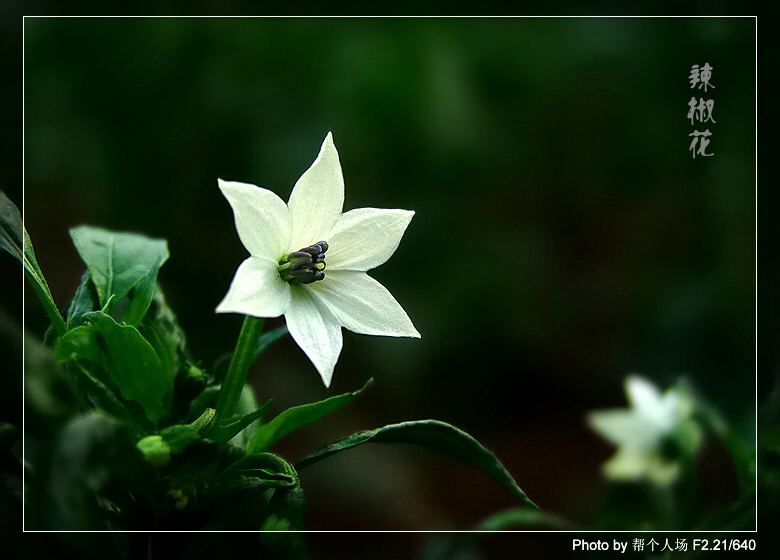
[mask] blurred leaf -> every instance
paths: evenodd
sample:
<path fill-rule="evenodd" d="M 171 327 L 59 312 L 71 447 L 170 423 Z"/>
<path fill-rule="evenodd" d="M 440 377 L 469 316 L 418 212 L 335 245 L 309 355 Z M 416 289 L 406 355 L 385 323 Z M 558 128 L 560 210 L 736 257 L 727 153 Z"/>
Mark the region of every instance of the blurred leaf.
<path fill-rule="evenodd" d="M 485 473 L 507 489 L 527 506 L 538 509 L 536 505 L 530 500 L 498 459 L 470 435 L 451 425 L 435 420 L 424 420 L 389 425 L 375 430 L 358 432 L 344 439 L 324 447 L 310 454 L 296 463 L 297 468 L 302 469 L 333 454 L 368 442 L 381 443 L 414 443 L 438 451 L 467 462 Z"/>
<path fill-rule="evenodd" d="M 269 400 L 261 407 L 249 413 L 224 420 L 218 420 L 209 434 L 209 438 L 220 443 L 224 443 L 232 439 L 243 430 L 256 421 L 261 420 L 270 407 L 273 401 Z"/>
<path fill-rule="evenodd" d="M 122 461 L 122 457 L 132 452 L 132 447 L 119 422 L 101 413 L 93 412 L 75 417 L 66 424 L 57 438 L 51 461 L 52 469 L 48 483 L 51 498 L 52 520 L 57 530 L 99 530 L 108 528 L 102 521 L 102 513 L 95 498 L 110 480 L 113 464 Z"/>
<path fill-rule="evenodd" d="M 558 517 L 535 509 L 519 508 L 515 508 L 497 513 L 491 516 L 482 522 L 473 529 L 475 531 L 495 531 L 508 528 L 517 527 L 540 527 L 555 530 L 570 530 L 574 529 L 573 525 L 566 520 Z"/>
<path fill-rule="evenodd" d="M 50 423 L 59 424 L 78 410 L 72 384 L 55 358 L 55 351 L 31 334 L 24 333 L 24 380 L 25 432 L 28 436 L 44 434 L 36 434 L 37 429 L 47 429 L 46 425 Z"/>
<path fill-rule="evenodd" d="M 154 349 L 133 326 L 117 324 L 112 317 L 102 312 L 92 312 L 86 316 L 96 331 L 101 335 L 105 343 L 103 349 L 105 369 L 118 388 L 125 399 L 137 401 L 151 421 L 157 423 L 162 415 L 164 398 L 172 392 L 173 379 L 164 369 L 160 360 Z"/>
<path fill-rule="evenodd" d="M 728 448 L 732 456 L 736 470 L 738 483 L 742 493 L 750 491 L 755 488 L 755 455 L 746 448 L 745 442 L 732 428 L 719 409 L 697 392 L 687 380 L 683 379 L 676 386 L 678 392 L 684 395 L 693 403 L 694 417 L 704 431 L 709 432 L 720 438 Z M 752 446 L 752 440 L 748 440 L 748 445 Z"/>
<path fill-rule="evenodd" d="M 261 452 L 267 449 L 276 442 L 303 425 L 313 422 L 333 411 L 352 402 L 364 391 L 372 385 L 374 379 L 369 379 L 362 389 L 357 391 L 336 396 L 317 402 L 289 408 L 277 416 L 270 422 L 261 426 L 249 443 L 247 453 L 252 454 Z"/>
<path fill-rule="evenodd" d="M 152 266 L 146 275 L 135 284 L 131 290 L 132 296 L 128 304 L 122 314 L 122 321 L 133 326 L 137 326 L 144 317 L 155 295 L 157 280 L 159 269 L 162 264 L 162 260 L 158 259 Z"/>
<path fill-rule="evenodd" d="M 24 265 L 24 259 L 22 249 L 23 244 L 22 235 L 22 222 L 19 210 L 3 191 L 0 191 L 0 247 L 16 258 L 20 265 Z"/>
<path fill-rule="evenodd" d="M 111 296 L 115 296 L 113 306 L 120 301 L 139 281 L 148 276 L 152 268 L 162 266 L 169 256 L 166 240 L 150 238 L 139 234 L 123 232 L 114 232 L 96 227 L 83 225 L 70 230 L 70 234 L 77 251 L 87 266 L 92 280 L 97 290 L 101 306 L 105 306 Z"/>
<path fill-rule="evenodd" d="M 260 356 L 271 344 L 284 336 L 288 332 L 286 324 L 282 326 L 263 334 L 258 340 L 256 347 L 255 353 L 253 358 L 253 362 L 258 360 Z"/>
<path fill-rule="evenodd" d="M 66 327 L 61 315 L 54 301 L 44 276 L 37 262 L 33 248 L 32 243 L 26 230 L 24 230 L 24 267 L 26 275 L 49 317 L 56 332 L 60 336 L 65 333 Z"/>
<path fill-rule="evenodd" d="M 47 283 L 37 262 L 31 241 L 23 225 L 20 213 L 16 205 L 6 196 L 4 192 L 0 190 L 0 247 L 13 256 L 22 265 L 28 279 L 50 318 L 53 326 L 58 335 L 62 335 L 66 329 L 65 324 L 53 299 Z"/>
<path fill-rule="evenodd" d="M 89 273 L 86 272 L 82 275 L 80 284 L 68 305 L 66 315 L 66 323 L 68 329 L 72 329 L 81 325 L 84 321 L 84 315 L 96 309 L 97 303 L 94 297 L 92 283 L 90 282 Z"/>

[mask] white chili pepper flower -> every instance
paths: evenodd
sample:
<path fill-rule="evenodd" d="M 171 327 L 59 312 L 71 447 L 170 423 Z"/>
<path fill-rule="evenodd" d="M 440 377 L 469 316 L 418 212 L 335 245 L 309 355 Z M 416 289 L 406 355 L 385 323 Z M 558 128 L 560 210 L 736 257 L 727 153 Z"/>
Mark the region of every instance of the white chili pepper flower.
<path fill-rule="evenodd" d="M 610 442 L 618 446 L 618 450 L 604 465 L 604 472 L 610 478 L 624 481 L 645 479 L 656 485 L 663 486 L 672 482 L 679 476 L 681 464 L 693 456 L 700 440 L 700 430 L 693 416 L 694 404 L 688 392 L 678 387 L 672 387 L 662 394 L 655 385 L 640 376 L 629 376 L 626 380 L 626 392 L 632 408 L 597 411 L 589 413 L 588 422 L 592 428 Z"/>
<path fill-rule="evenodd" d="M 397 248 L 414 212 L 394 209 L 359 208 L 343 213 L 344 185 L 339 157 L 329 132 L 314 163 L 295 183 L 287 205 L 272 191 L 251 184 L 218 180 L 219 187 L 233 209 L 238 235 L 250 255 L 239 267 L 226 295 L 215 311 L 222 313 L 237 313 L 266 318 L 284 315 L 290 334 L 311 360 L 320 374 L 325 385 L 329 386 L 342 345 L 342 327 L 361 334 L 420 338 L 419 333 L 401 306 L 381 284 L 365 273 L 387 261 Z"/>

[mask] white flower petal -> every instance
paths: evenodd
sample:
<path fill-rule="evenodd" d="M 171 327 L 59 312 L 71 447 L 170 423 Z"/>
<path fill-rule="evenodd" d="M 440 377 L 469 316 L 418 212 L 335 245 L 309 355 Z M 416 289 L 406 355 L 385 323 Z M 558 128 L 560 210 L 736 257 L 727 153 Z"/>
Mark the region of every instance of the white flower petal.
<path fill-rule="evenodd" d="M 329 247 L 326 259 L 327 265 L 331 268 L 366 271 L 385 263 L 396 250 L 407 227 L 414 215 L 413 211 L 394 209 L 360 208 L 343 213 L 332 230 L 326 237 Z"/>
<path fill-rule="evenodd" d="M 645 474 L 647 466 L 647 459 L 646 455 L 640 454 L 621 448 L 603 465 L 604 472 L 609 479 L 627 481 L 641 479 Z"/>
<path fill-rule="evenodd" d="M 386 288 L 363 272 L 344 270 L 334 270 L 326 269 L 324 280 L 305 286 L 326 305 L 336 317 L 341 325 L 354 332 L 362 334 L 420 338 L 420 334 L 413 325 L 407 314 Z"/>
<path fill-rule="evenodd" d="M 329 132 L 322 145 L 318 156 L 311 166 L 297 181 L 291 193 L 288 205 L 292 218 L 292 241 L 288 249 L 294 251 L 323 240 L 323 236 L 331 230 L 341 214 L 344 200 L 344 183 L 338 154 L 332 140 L 332 136 Z"/>
<path fill-rule="evenodd" d="M 282 280 L 277 270 L 278 263 L 272 260 L 261 257 L 252 256 L 245 260 L 238 268 L 226 295 L 216 309 L 217 313 L 238 313 L 264 318 L 277 317 L 287 312 L 290 305 L 290 287 L 288 283 Z"/>
<path fill-rule="evenodd" d="M 672 392 L 664 396 L 654 384 L 639 376 L 633 375 L 626 378 L 626 391 L 630 403 L 638 417 L 639 417 L 659 431 L 664 431 L 672 428 L 676 420 L 676 398 Z"/>
<path fill-rule="evenodd" d="M 680 470 L 680 463 L 668 461 L 662 458 L 657 451 L 646 458 L 647 464 L 645 471 L 645 476 L 653 483 L 659 486 L 665 486 L 673 482 L 678 477 Z"/>
<path fill-rule="evenodd" d="M 630 403 L 633 408 L 638 409 L 646 408 L 649 409 L 657 409 L 662 407 L 662 395 L 656 386 L 645 378 L 636 375 L 632 375 L 626 378 L 625 385 L 626 392 Z"/>
<path fill-rule="evenodd" d="M 224 181 L 220 179 L 217 184 L 233 209 L 237 232 L 244 246 L 252 255 L 277 260 L 288 250 L 292 231 L 292 220 L 286 204 L 272 191 L 247 183 Z"/>
<path fill-rule="evenodd" d="M 613 444 L 620 446 L 626 445 L 633 448 L 647 449 L 657 442 L 652 437 L 650 442 L 645 435 L 645 430 L 640 421 L 632 411 L 621 409 L 595 411 L 588 414 L 587 420 L 591 428 Z"/>
<path fill-rule="evenodd" d="M 285 314 L 288 329 L 292 337 L 313 363 L 320 375 L 326 387 L 329 387 L 335 366 L 341 351 L 343 342 L 341 327 L 339 323 L 324 304 L 316 300 L 305 287 L 296 287 L 291 290 L 292 294 L 291 306 Z"/>

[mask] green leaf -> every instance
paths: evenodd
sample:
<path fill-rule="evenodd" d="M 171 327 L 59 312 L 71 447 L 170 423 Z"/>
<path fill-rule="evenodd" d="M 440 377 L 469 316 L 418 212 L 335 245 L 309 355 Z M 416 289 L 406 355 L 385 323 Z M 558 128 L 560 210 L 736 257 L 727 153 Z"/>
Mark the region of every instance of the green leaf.
<path fill-rule="evenodd" d="M 82 365 L 77 363 L 76 366 L 82 375 L 81 380 L 85 386 L 87 395 L 90 400 L 95 407 L 121 420 L 126 420 L 130 419 L 130 414 L 114 392 Z"/>
<path fill-rule="evenodd" d="M 455 427 L 446 423 L 434 420 L 424 420 L 389 425 L 374 430 L 358 432 L 344 439 L 324 447 L 301 459 L 296 465 L 299 470 L 333 454 L 368 442 L 379 443 L 414 443 L 443 453 L 466 462 L 481 470 L 511 492 L 516 497 L 528 506 L 538 509 L 525 494 L 495 455 L 484 447 L 470 435 Z"/>
<path fill-rule="evenodd" d="M 517 508 L 513 508 L 508 510 L 500 512 L 489 517 L 474 528 L 474 531 L 495 531 L 515 527 L 527 527 L 529 526 L 555 530 L 574 530 L 575 528 L 571 523 L 564 519 L 535 509 Z"/>
<path fill-rule="evenodd" d="M 101 307 L 105 305 L 111 296 L 115 296 L 114 305 L 120 301 L 139 281 L 148 276 L 154 266 L 162 266 L 169 256 L 166 240 L 150 238 L 139 234 L 123 232 L 113 232 L 101 228 L 83 225 L 70 230 L 70 234 L 77 251 L 87 266 L 92 280 L 97 290 Z"/>
<path fill-rule="evenodd" d="M 95 309 L 97 302 L 94 297 L 88 271 L 82 275 L 80 284 L 68 305 L 66 315 L 66 323 L 68 329 L 72 329 L 81 325 L 84 321 L 84 316 Z"/>
<path fill-rule="evenodd" d="M 239 417 L 257 411 L 260 407 L 259 403 L 254 390 L 250 384 L 246 383 L 244 386 L 238 402 L 235 415 Z M 256 433 L 262 423 L 260 419 L 251 423 L 234 437 L 230 442 L 240 447 L 245 453 L 248 443 Z"/>
<path fill-rule="evenodd" d="M 57 362 L 62 363 L 74 360 L 86 360 L 103 366 L 103 354 L 101 349 L 98 344 L 95 331 L 91 325 L 85 324 L 67 331 L 56 343 L 54 356 Z"/>
<path fill-rule="evenodd" d="M 162 415 L 164 400 L 172 392 L 173 378 L 164 371 L 162 364 L 154 349 L 143 337 L 134 326 L 117 324 L 112 317 L 102 312 L 92 312 L 86 316 L 95 330 L 103 339 L 104 368 L 120 390 L 123 398 L 139 402 L 147 417 L 156 424 Z"/>
<path fill-rule="evenodd" d="M 44 276 L 37 262 L 33 248 L 32 243 L 26 230 L 24 230 L 24 265 L 25 273 L 42 305 L 49 316 L 53 326 L 58 336 L 61 336 L 66 331 L 66 327 L 61 315 L 54 301 Z"/>
<path fill-rule="evenodd" d="M 138 327 L 139 331 L 154 349 L 160 359 L 166 379 L 175 379 L 176 373 L 186 364 L 186 337 L 178 323 L 175 315 L 166 302 L 158 284 L 148 312 Z"/>
<path fill-rule="evenodd" d="M 193 418 L 198 415 L 206 408 L 215 406 L 221 387 L 220 385 L 207 386 L 191 403 L 187 414 L 187 418 Z"/>
<path fill-rule="evenodd" d="M 313 422 L 333 411 L 352 402 L 374 382 L 370 378 L 363 388 L 357 391 L 336 396 L 317 402 L 289 408 L 277 416 L 270 422 L 260 427 L 254 437 L 250 440 L 247 451 L 248 455 L 264 451 L 276 442 L 303 425 Z"/>
<path fill-rule="evenodd" d="M 275 329 L 264 334 L 258 339 L 253 359 L 253 362 L 257 361 L 262 353 L 274 342 L 278 340 L 288 333 L 287 325 L 283 325 Z"/>
<path fill-rule="evenodd" d="M 244 415 L 234 417 L 230 419 L 217 421 L 209 435 L 209 439 L 222 443 L 229 441 L 255 421 L 262 419 L 274 401 L 270 400 L 261 407 L 254 411 Z"/>
<path fill-rule="evenodd" d="M 110 529 L 103 521 L 103 514 L 96 499 L 106 485 L 110 484 L 113 465 L 123 460 L 132 451 L 132 445 L 122 429 L 121 423 L 101 413 L 93 412 L 75 417 L 66 424 L 54 440 L 51 463 L 57 469 L 50 475 L 48 488 L 51 501 L 47 510 L 56 530 L 91 530 Z"/>
<path fill-rule="evenodd" d="M 162 261 L 158 259 L 147 274 L 136 283 L 131 290 L 132 296 L 122 315 L 122 321 L 133 326 L 138 326 L 144 317 L 155 295 L 158 274 Z"/>
<path fill-rule="evenodd" d="M 66 330 L 65 324 L 53 299 L 50 290 L 36 259 L 31 241 L 23 225 L 20 213 L 15 204 L 6 196 L 4 192 L 0 191 L 0 247 L 8 252 L 22 265 L 26 275 L 49 317 L 56 332 L 60 337 Z"/>
<path fill-rule="evenodd" d="M 21 265 L 24 265 L 23 258 L 22 222 L 20 213 L 17 207 L 7 196 L 3 191 L 0 191 L 0 247 L 16 258 Z"/>
<path fill-rule="evenodd" d="M 282 488 L 276 489 L 269 503 L 269 515 L 262 527 L 262 531 L 300 531 L 304 529 L 305 521 L 305 496 L 301 486 L 297 484 L 290 488 Z M 280 537 L 276 535 L 269 536 L 264 535 L 271 540 L 265 544 L 277 544 L 273 541 Z"/>
<path fill-rule="evenodd" d="M 249 489 L 272 488 L 292 488 L 300 484 L 297 472 L 293 466 L 282 458 L 272 453 L 259 453 L 254 455 L 249 455 L 237 461 L 222 471 L 217 480 L 218 493 L 227 493 Z"/>

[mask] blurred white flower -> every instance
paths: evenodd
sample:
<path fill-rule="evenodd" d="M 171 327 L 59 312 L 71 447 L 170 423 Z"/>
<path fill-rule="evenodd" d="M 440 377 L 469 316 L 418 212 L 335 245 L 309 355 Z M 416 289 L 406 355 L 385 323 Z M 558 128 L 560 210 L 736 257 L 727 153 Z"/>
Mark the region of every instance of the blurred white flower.
<path fill-rule="evenodd" d="M 335 365 L 342 348 L 342 326 L 356 333 L 402 337 L 421 337 L 408 316 L 388 290 L 365 273 L 388 260 L 397 248 L 414 212 L 394 209 L 359 208 L 343 213 L 344 186 L 339 157 L 329 132 L 315 161 L 296 183 L 287 205 L 272 191 L 250 184 L 218 180 L 219 187 L 233 209 L 238 235 L 250 255 L 238 268 L 228 292 L 215 311 L 222 313 L 236 313 L 265 318 L 284 315 L 291 335 L 316 367 L 326 387 L 330 385 Z"/>
<path fill-rule="evenodd" d="M 673 482 L 679 475 L 682 462 L 693 456 L 700 439 L 699 427 L 693 417 L 693 403 L 689 394 L 680 388 L 672 387 L 662 394 L 655 385 L 640 376 L 629 376 L 625 383 L 626 392 L 632 408 L 595 411 L 588 415 L 588 422 L 593 429 L 609 441 L 618 446 L 618 450 L 603 466 L 605 474 L 611 479 L 624 481 L 645 479 L 656 485 L 663 486 Z"/>

